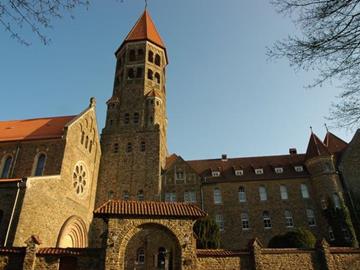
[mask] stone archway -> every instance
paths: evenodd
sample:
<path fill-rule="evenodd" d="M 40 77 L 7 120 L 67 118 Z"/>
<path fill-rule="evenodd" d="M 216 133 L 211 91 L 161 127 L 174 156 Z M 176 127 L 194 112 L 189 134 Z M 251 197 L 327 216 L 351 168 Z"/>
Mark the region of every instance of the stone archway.
<path fill-rule="evenodd" d="M 128 240 L 123 242 L 120 251 L 120 258 L 123 258 L 124 270 L 153 270 L 157 269 L 170 270 L 177 270 L 181 269 L 181 247 L 179 241 L 171 229 L 160 224 L 154 223 L 146 223 L 138 226 L 129 232 L 127 236 L 123 238 Z"/>
<path fill-rule="evenodd" d="M 86 225 L 84 221 L 79 217 L 77 216 L 72 216 L 66 220 L 61 229 L 58 238 L 57 243 L 57 247 L 65 248 L 68 247 L 86 247 L 88 242 Z"/>

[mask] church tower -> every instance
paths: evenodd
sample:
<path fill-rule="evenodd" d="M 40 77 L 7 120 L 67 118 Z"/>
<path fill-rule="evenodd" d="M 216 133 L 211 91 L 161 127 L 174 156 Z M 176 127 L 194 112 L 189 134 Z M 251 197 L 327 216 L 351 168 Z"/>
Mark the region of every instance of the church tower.
<path fill-rule="evenodd" d="M 121 45 L 115 53 L 117 62 L 115 71 L 113 92 L 111 97 L 107 102 L 107 112 L 106 123 L 101 136 L 102 155 L 97 194 L 97 206 L 109 199 L 142 200 L 160 200 L 161 188 L 161 173 L 167 154 L 167 145 L 166 138 L 167 128 L 165 79 L 165 70 L 167 63 L 166 48 L 147 10 L 145 10 Z"/>

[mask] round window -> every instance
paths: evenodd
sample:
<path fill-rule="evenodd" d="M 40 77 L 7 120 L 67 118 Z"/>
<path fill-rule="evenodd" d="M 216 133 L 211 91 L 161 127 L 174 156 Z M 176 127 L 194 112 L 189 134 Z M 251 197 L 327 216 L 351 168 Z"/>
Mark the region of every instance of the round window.
<path fill-rule="evenodd" d="M 73 187 L 76 193 L 76 194 L 80 196 L 84 194 L 87 188 L 88 180 L 88 175 L 85 164 L 82 162 L 78 162 L 75 166 L 73 174 Z"/>

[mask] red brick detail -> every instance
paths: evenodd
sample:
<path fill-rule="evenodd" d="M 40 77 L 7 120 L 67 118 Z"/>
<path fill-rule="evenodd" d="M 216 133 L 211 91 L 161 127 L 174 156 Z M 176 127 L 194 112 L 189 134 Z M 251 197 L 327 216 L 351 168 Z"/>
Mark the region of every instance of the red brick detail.
<path fill-rule="evenodd" d="M 248 255 L 251 253 L 247 250 L 233 250 L 215 249 L 198 249 L 196 252 L 197 256 L 200 257 L 236 257 L 242 255 Z"/>
<path fill-rule="evenodd" d="M 64 256 L 86 256 L 99 254 L 102 250 L 103 249 L 93 248 L 41 248 L 37 251 L 37 255 L 43 256 L 47 255 Z"/>

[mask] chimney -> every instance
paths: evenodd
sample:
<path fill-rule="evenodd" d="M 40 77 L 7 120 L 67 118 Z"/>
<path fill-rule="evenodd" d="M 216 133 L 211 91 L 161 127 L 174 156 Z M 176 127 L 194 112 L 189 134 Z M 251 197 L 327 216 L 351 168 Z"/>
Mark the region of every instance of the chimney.
<path fill-rule="evenodd" d="M 295 148 L 289 148 L 289 154 L 292 155 L 296 155 L 297 153 L 297 149 Z"/>
<path fill-rule="evenodd" d="M 227 155 L 226 154 L 222 154 L 221 158 L 223 162 L 224 161 L 225 161 L 229 160 L 227 159 Z"/>

